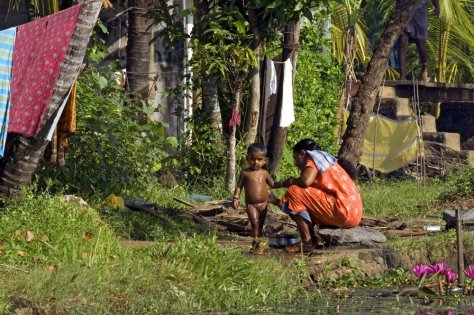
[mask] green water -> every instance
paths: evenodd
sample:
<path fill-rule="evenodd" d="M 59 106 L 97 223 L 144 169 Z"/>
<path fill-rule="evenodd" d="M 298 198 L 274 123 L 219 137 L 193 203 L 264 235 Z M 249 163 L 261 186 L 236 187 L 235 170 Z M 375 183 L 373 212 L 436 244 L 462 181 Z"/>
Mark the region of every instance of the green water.
<path fill-rule="evenodd" d="M 382 314 L 407 315 L 474 315 L 474 296 L 453 295 L 442 299 L 434 298 L 426 298 L 426 299 L 407 297 L 401 297 L 390 291 L 385 291 L 365 290 L 336 295 L 328 293 L 321 293 L 320 297 L 311 302 L 305 300 L 299 301 L 294 301 L 290 304 L 286 304 L 258 309 L 225 311 L 206 313 L 215 315 L 234 314 L 333 314 Z"/>

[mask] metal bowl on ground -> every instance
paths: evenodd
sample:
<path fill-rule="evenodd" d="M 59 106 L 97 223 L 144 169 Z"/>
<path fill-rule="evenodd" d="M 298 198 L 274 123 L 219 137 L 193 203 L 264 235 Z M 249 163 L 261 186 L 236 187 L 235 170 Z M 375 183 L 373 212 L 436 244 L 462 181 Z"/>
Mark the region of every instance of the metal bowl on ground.
<path fill-rule="evenodd" d="M 269 246 L 275 248 L 283 248 L 287 246 L 292 245 L 298 242 L 299 240 L 299 236 L 297 235 L 275 235 L 269 237 Z"/>

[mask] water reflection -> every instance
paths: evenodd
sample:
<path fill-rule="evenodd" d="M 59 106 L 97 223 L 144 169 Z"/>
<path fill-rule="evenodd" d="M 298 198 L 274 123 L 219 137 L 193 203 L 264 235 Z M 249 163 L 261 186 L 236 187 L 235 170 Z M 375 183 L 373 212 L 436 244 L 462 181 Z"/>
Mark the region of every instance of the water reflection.
<path fill-rule="evenodd" d="M 315 300 L 310 302 L 306 301 L 289 305 L 283 305 L 251 314 L 361 314 L 368 314 L 417 315 L 474 315 L 474 296 L 455 295 L 432 299 L 397 295 L 397 292 L 378 290 L 364 290 L 366 291 L 348 292 L 341 294 L 333 294 L 329 292 L 322 292 Z M 245 312 L 241 314 L 249 314 Z"/>

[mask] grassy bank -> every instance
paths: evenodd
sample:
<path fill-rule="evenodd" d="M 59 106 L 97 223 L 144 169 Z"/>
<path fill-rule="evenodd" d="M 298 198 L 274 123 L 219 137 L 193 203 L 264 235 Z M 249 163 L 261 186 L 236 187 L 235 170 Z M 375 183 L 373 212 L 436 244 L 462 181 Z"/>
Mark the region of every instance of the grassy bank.
<path fill-rule="evenodd" d="M 4 206 L 0 214 L 0 283 L 0 313 L 10 313 L 14 307 L 27 307 L 54 314 L 151 314 L 165 312 L 194 312 L 227 310 L 254 310 L 272 306 L 283 301 L 289 304 L 316 297 L 304 288 L 308 276 L 304 260 L 287 267 L 275 256 L 253 257 L 240 250 L 221 247 L 217 240 L 225 236 L 175 215 L 181 206 L 173 201 L 173 197 L 186 198 L 186 191 L 180 189 L 170 190 L 151 187 L 137 191 L 128 191 L 128 195 L 165 206 L 158 219 L 151 218 L 148 214 L 119 209 L 99 200 L 89 200 L 90 206 L 82 206 L 74 201 L 63 201 L 59 196 L 39 195 L 27 190 L 20 198 L 4 199 Z M 440 214 L 436 207 L 444 200 L 448 190 L 450 197 L 457 195 L 452 187 L 466 188 L 465 174 L 460 180 L 450 179 L 446 182 L 435 180 L 420 184 L 412 180 L 395 181 L 379 180 L 360 184 L 366 216 L 381 216 L 401 219 Z M 394 285 L 410 281 L 406 271 L 396 270 L 384 277 L 375 279 L 362 279 L 362 272 L 352 274 L 351 278 L 318 282 L 322 286 L 345 286 Z M 422 244 L 433 253 L 433 259 L 440 259 L 444 252 L 436 250 L 454 243 L 453 233 L 440 233 L 439 238 L 428 240 L 391 240 L 398 251 L 408 251 Z M 145 248 L 128 249 L 121 246 L 119 241 L 128 239 L 153 240 L 155 244 Z M 216 190 L 217 196 L 221 198 L 222 191 Z"/>
<path fill-rule="evenodd" d="M 131 212 L 135 217 L 134 222 L 118 209 L 106 208 L 94 208 L 60 201 L 59 197 L 37 196 L 27 192 L 19 199 L 7 201 L 0 217 L 0 265 L 0 313 L 8 313 L 13 307 L 26 306 L 57 314 L 150 314 L 167 311 L 184 312 L 211 310 L 251 309 L 293 299 L 305 294 L 301 281 L 305 273 L 296 266 L 286 267 L 278 259 L 266 257 L 259 258 L 251 257 L 237 250 L 220 247 L 215 235 L 204 233 L 188 222 L 166 222 L 161 226 L 145 214 Z M 142 232 L 155 240 L 155 246 L 138 249 L 124 249 L 119 244 L 119 240 L 124 238 L 127 230 L 135 234 L 146 221 L 153 227 Z"/>
<path fill-rule="evenodd" d="M 366 182 L 360 185 L 360 189 L 364 205 L 364 216 L 384 216 L 399 219 L 417 217 L 423 217 L 435 214 L 431 209 L 441 201 L 439 198 L 440 193 L 444 191 L 446 186 L 444 182 L 434 179 L 422 183 L 412 179 L 396 180 L 378 179 L 378 180 Z"/>

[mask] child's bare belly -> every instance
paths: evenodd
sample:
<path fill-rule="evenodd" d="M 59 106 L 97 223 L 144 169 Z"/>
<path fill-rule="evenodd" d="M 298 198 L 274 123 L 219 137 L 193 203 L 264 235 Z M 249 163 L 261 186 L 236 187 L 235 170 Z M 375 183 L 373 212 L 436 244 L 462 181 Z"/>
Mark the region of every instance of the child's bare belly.
<path fill-rule="evenodd" d="M 265 193 L 259 194 L 258 195 L 254 194 L 251 196 L 246 195 L 245 202 L 248 204 L 255 204 L 266 203 L 267 201 L 268 193 L 266 190 Z"/>

